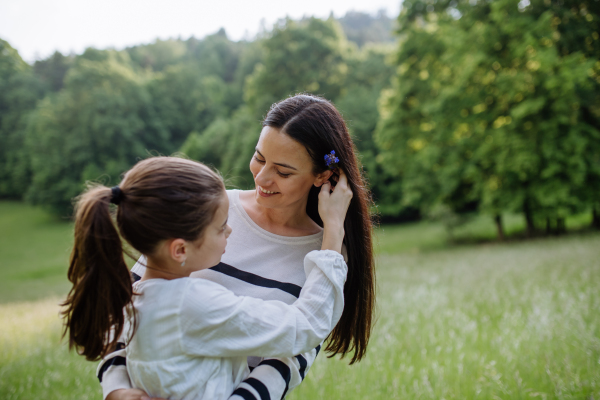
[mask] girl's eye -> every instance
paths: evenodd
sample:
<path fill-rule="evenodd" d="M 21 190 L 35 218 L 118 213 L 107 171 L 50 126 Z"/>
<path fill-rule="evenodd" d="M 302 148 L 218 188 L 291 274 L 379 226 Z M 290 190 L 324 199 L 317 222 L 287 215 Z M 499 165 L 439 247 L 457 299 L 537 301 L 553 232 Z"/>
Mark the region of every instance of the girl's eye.
<path fill-rule="evenodd" d="M 257 162 L 262 163 L 266 162 L 265 161 L 260 159 L 256 156 L 254 156 L 254 158 Z"/>
<path fill-rule="evenodd" d="M 278 175 L 279 175 L 284 178 L 286 178 L 290 176 L 292 174 L 285 174 L 278 171 L 277 170 Z"/>

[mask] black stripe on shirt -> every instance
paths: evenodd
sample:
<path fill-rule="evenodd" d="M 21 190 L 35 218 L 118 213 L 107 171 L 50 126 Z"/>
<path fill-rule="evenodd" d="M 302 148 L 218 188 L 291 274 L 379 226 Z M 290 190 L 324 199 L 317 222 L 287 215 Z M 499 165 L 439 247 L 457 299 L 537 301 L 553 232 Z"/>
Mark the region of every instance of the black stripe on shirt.
<path fill-rule="evenodd" d="M 250 377 L 245 380 L 244 383 L 246 383 L 256 390 L 256 391 L 260 396 L 261 400 L 271 400 L 270 395 L 268 390 L 266 386 L 260 381 L 254 378 Z"/>
<path fill-rule="evenodd" d="M 316 348 L 316 354 L 317 356 L 321 348 L 321 345 L 318 345 Z"/>
<path fill-rule="evenodd" d="M 242 388 L 237 388 L 232 394 L 232 396 L 237 395 L 241 397 L 245 400 L 258 400 L 251 392 L 247 390 Z"/>
<path fill-rule="evenodd" d="M 238 269 L 230 265 L 221 262 L 217 265 L 211 268 L 210 269 L 224 274 L 251 284 L 262 287 L 278 289 L 288 293 L 298 298 L 302 289 L 300 286 L 290 283 L 276 281 Z"/>
<path fill-rule="evenodd" d="M 126 361 L 125 357 L 119 356 L 115 356 L 109 360 L 103 365 L 98 373 L 98 378 L 101 384 L 104 372 L 110 367 L 114 365 L 117 366 L 121 365 L 126 366 Z"/>
<path fill-rule="evenodd" d="M 300 366 L 299 373 L 301 377 L 302 380 L 304 380 L 306 367 L 307 367 L 307 360 L 301 355 L 297 355 L 295 356 L 298 361 Z"/>
<path fill-rule="evenodd" d="M 281 399 L 284 398 L 288 390 L 291 377 L 291 372 L 289 367 L 283 362 L 279 360 L 273 359 L 262 360 L 259 365 L 268 365 L 276 369 L 280 374 L 285 382 L 286 386 Z"/>
<path fill-rule="evenodd" d="M 134 272 L 131 272 L 132 277 L 134 282 L 136 282 L 140 280 L 141 278 L 141 276 L 140 276 Z"/>

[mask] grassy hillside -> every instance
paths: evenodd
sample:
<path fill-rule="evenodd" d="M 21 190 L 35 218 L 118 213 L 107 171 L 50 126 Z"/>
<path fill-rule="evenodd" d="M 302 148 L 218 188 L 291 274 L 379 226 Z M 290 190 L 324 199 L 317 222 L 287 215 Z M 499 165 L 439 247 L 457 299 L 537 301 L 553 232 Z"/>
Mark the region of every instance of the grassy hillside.
<path fill-rule="evenodd" d="M 40 209 L 14 202 L 0 202 L 0 274 L 0 302 L 32 300 L 65 294 L 69 286 L 66 277 L 68 266 L 68 259 L 72 242 L 72 224 L 67 220 L 61 220 L 48 214 Z"/>
<path fill-rule="evenodd" d="M 378 316 L 366 359 L 356 365 L 348 366 L 345 360 L 327 359 L 323 352 L 301 386 L 287 397 L 292 400 L 312 399 L 600 399 L 600 233 L 586 233 L 516 242 L 448 246 L 443 226 L 432 221 L 414 224 L 382 227 L 377 232 Z M 69 288 L 66 273 L 72 224 L 48 217 L 45 213 L 20 204 L 0 202 L 0 260 L 0 366 L 0 399 L 102 399 L 94 372 L 97 366 L 68 351 L 60 341 L 59 302 Z M 494 237 L 494 225 L 484 218 L 474 220 L 456 230 L 456 239 Z M 508 217 L 506 231 L 523 229 L 521 218 Z M 585 217 L 568 221 L 570 228 L 586 225 Z"/>

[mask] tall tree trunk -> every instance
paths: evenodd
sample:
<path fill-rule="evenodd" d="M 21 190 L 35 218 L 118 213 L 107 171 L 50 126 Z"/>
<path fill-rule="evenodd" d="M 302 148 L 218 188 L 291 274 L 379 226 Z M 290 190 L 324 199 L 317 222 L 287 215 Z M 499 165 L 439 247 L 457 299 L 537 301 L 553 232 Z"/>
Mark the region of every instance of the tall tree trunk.
<path fill-rule="evenodd" d="M 535 226 L 533 218 L 533 215 L 530 209 L 528 200 L 526 200 L 523 209 L 524 214 L 526 222 L 526 236 L 529 237 L 533 237 L 535 230 Z"/>
<path fill-rule="evenodd" d="M 600 214 L 597 209 L 596 206 L 594 206 L 592 211 L 593 215 L 592 222 L 592 227 L 596 229 L 600 229 Z"/>
<path fill-rule="evenodd" d="M 496 214 L 498 215 L 495 215 L 494 220 L 496 225 L 497 231 L 497 237 L 499 241 L 504 241 L 505 237 L 503 228 L 502 219 L 501 215 L 500 214 Z"/>

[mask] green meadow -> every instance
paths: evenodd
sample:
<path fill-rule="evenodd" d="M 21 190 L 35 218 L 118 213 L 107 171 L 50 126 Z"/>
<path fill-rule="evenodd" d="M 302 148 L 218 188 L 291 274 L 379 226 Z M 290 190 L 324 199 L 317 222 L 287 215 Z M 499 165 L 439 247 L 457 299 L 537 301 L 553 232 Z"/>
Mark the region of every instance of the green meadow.
<path fill-rule="evenodd" d="M 600 399 L 600 233 L 582 230 L 563 236 L 500 243 L 490 242 L 495 232 L 491 221 L 477 217 L 454 231 L 455 244 L 449 245 L 444 227 L 436 222 L 383 226 L 377 230 L 378 302 L 377 319 L 366 359 L 350 367 L 346 361 L 320 355 L 303 384 L 287 397 L 292 400 L 316 399 Z M 68 221 L 57 219 L 38 209 L 12 202 L 0 202 L 0 399 L 102 399 L 95 373 L 96 365 L 70 352 L 60 340 L 61 330 L 58 305 L 69 288 L 66 275 L 72 226 Z M 506 232 L 519 232 L 524 228 L 520 218 L 507 216 Z M 568 229 L 578 229 L 589 223 L 584 216 L 567 220 Z"/>

